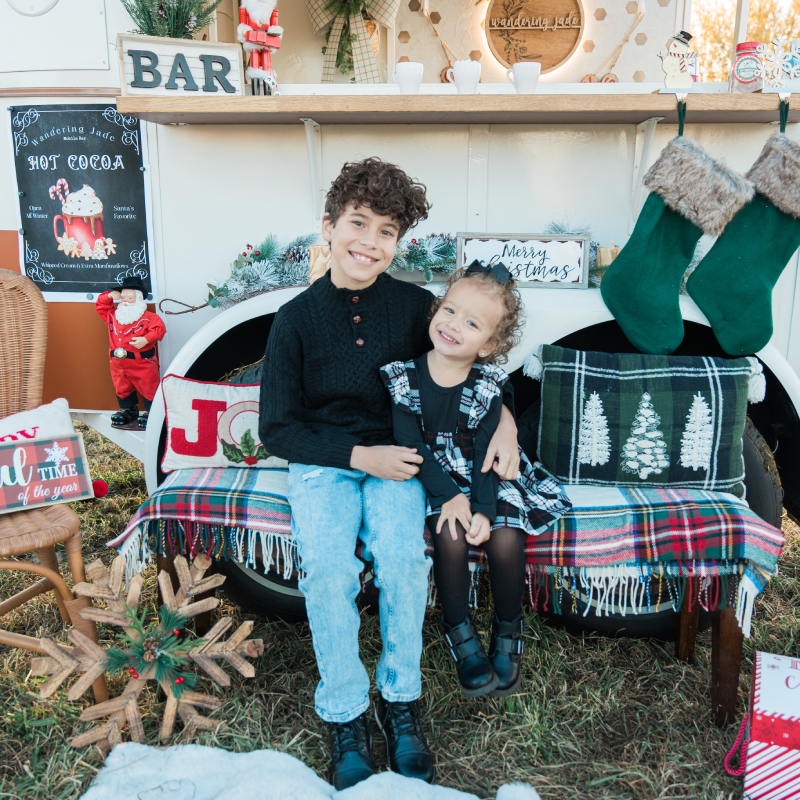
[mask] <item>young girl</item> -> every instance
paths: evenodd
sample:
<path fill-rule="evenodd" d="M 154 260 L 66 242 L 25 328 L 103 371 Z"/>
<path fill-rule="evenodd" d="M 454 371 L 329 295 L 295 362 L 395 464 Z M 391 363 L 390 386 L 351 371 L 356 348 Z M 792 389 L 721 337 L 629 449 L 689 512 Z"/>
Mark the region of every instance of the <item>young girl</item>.
<path fill-rule="evenodd" d="M 524 588 L 526 536 L 540 534 L 570 507 L 556 482 L 538 465 L 532 465 L 520 449 L 520 472 L 516 481 L 502 481 L 494 471 L 481 472 L 489 442 L 500 420 L 503 386 L 509 377 L 498 365 L 517 342 L 521 323 L 521 301 L 513 279 L 502 263 L 487 267 L 476 261 L 465 270 L 457 270 L 449 279 L 445 296 L 434 303 L 429 331 L 433 349 L 415 361 L 393 362 L 380 370 L 392 400 L 395 437 L 399 445 L 414 448 L 424 459 L 417 476 L 428 493 L 427 521 L 434 543 L 434 577 L 442 605 L 444 638 L 455 662 L 462 693 L 470 698 L 488 693 L 503 697 L 514 693 L 520 686 L 523 620 L 521 601 Z M 481 547 L 487 554 L 495 614 L 488 658 L 469 614 L 469 547 Z"/>

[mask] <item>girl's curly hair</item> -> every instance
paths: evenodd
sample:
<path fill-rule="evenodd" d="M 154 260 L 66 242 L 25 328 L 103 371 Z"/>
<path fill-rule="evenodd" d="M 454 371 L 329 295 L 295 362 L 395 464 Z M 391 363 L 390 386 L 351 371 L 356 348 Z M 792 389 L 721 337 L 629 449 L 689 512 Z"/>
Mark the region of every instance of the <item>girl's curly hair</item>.
<path fill-rule="evenodd" d="M 400 226 L 399 239 L 420 221 L 426 219 L 431 206 L 426 197 L 426 187 L 410 178 L 403 170 L 393 164 L 371 157 L 358 162 L 345 163 L 339 175 L 332 184 L 326 198 L 325 211 L 334 225 L 351 203 L 357 208 L 365 205 L 378 215 L 392 217 Z"/>
<path fill-rule="evenodd" d="M 467 274 L 464 268 L 460 268 L 449 275 L 446 285 L 446 291 L 441 297 L 437 297 L 432 305 L 429 316 L 430 320 L 438 312 L 451 288 L 460 280 L 469 280 L 478 284 L 487 291 L 495 293 L 502 301 L 503 311 L 492 338 L 500 343 L 488 357 L 477 359 L 479 363 L 490 363 L 503 364 L 507 362 L 509 351 L 519 343 L 524 322 L 524 314 L 522 300 L 517 288 L 515 279 L 510 276 L 505 286 L 498 282 L 491 274 L 482 272 Z"/>

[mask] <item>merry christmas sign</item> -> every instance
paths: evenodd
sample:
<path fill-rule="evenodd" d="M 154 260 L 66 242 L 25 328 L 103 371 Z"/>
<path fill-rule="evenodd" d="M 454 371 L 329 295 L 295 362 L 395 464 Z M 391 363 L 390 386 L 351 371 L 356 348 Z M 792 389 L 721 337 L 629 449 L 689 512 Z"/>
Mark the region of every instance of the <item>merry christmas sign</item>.
<path fill-rule="evenodd" d="M 0 514 L 54 504 L 70 502 L 94 497 L 82 436 L 78 433 L 64 436 L 33 439 L 0 444 Z"/>
<path fill-rule="evenodd" d="M 476 260 L 489 264 L 502 262 L 520 285 L 544 288 L 588 288 L 590 235 L 503 234 L 459 233 L 457 237 L 457 265 L 464 267 Z"/>
<path fill-rule="evenodd" d="M 750 703 L 749 737 L 744 782 L 744 797 L 753 799 L 786 800 L 800 796 L 800 659 L 757 651 L 754 664 Z"/>

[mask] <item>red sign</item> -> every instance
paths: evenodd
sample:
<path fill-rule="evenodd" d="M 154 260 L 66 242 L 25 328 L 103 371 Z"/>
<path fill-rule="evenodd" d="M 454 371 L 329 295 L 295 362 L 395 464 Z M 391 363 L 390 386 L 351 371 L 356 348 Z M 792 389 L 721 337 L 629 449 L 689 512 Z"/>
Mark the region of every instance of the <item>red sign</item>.
<path fill-rule="evenodd" d="M 94 497 L 82 436 L 74 433 L 59 437 L 51 437 L 4 443 L 0 443 L 0 514 L 58 503 L 70 502 Z"/>

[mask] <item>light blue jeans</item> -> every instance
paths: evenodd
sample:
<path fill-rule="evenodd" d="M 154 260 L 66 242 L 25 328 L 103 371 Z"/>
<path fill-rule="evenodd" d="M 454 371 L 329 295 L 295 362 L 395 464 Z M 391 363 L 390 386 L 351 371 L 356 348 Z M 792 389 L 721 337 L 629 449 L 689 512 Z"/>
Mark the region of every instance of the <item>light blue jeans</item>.
<path fill-rule="evenodd" d="M 376 677 L 377 687 L 388 702 L 409 702 L 421 696 L 422 627 L 428 593 L 428 576 L 432 562 L 425 554 L 424 538 L 425 490 L 416 478 L 401 482 L 378 479 L 360 471 L 290 464 L 289 477 L 292 529 L 305 575 L 298 583 L 305 599 L 320 678 L 315 695 L 316 713 L 326 722 L 349 722 L 369 708 L 369 678 L 359 656 L 358 636 L 361 619 L 356 604 L 363 564 L 354 554 L 358 538 L 362 540 L 364 558 L 374 560 L 376 586 L 379 590 L 380 623 L 383 646 Z"/>

